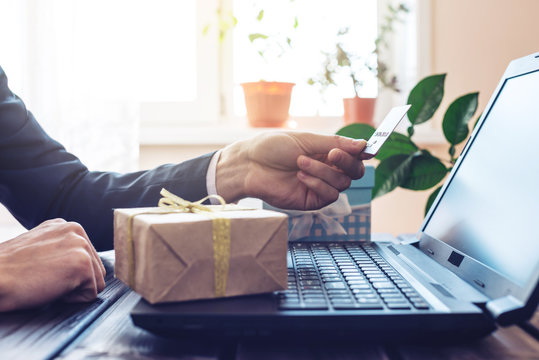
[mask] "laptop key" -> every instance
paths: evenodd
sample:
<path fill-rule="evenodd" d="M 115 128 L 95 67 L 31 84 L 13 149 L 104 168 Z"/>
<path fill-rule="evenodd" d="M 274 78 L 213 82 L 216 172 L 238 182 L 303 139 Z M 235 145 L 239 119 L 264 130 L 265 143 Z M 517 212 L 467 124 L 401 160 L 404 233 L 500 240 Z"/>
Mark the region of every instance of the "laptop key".
<path fill-rule="evenodd" d="M 361 297 L 356 299 L 358 303 L 365 304 L 381 304 L 379 300 L 375 298 L 365 298 Z"/>
<path fill-rule="evenodd" d="M 371 289 L 370 285 L 366 284 L 351 284 L 350 287 L 350 289 L 355 290 L 359 289 L 362 290 L 366 290 Z"/>
<path fill-rule="evenodd" d="M 320 285 L 320 281 L 317 279 L 315 280 L 301 280 L 300 284 L 308 286 L 313 285 Z"/>
<path fill-rule="evenodd" d="M 327 292 L 329 294 L 349 294 L 348 290 L 344 289 L 328 289 Z"/>
<path fill-rule="evenodd" d="M 317 285 L 301 285 L 301 289 L 304 290 L 320 290 L 321 288 L 321 286 Z"/>
<path fill-rule="evenodd" d="M 409 309 L 411 308 L 409 304 L 407 303 L 401 302 L 403 303 L 386 303 L 386 306 L 390 309 Z"/>
<path fill-rule="evenodd" d="M 400 294 L 400 292 L 395 288 L 381 288 L 376 291 L 380 294 L 393 293 Z"/>
<path fill-rule="evenodd" d="M 401 299 L 404 301 L 405 301 L 405 297 L 401 294 L 397 292 L 393 292 L 395 293 L 381 293 L 380 296 L 384 299 Z"/>
<path fill-rule="evenodd" d="M 352 292 L 355 294 L 375 294 L 375 292 L 369 287 L 370 288 L 360 289 L 352 289 Z"/>
<path fill-rule="evenodd" d="M 429 305 L 425 302 L 412 302 L 413 306 L 417 309 L 429 309 Z"/>
<path fill-rule="evenodd" d="M 367 281 L 358 279 L 359 280 L 353 280 L 355 279 L 349 280 L 347 278 L 347 283 L 351 285 L 368 285 L 368 283 Z"/>
<path fill-rule="evenodd" d="M 304 295 L 318 294 L 322 294 L 323 296 L 323 292 L 321 288 L 319 289 L 314 289 L 304 290 L 300 292 Z"/>
<path fill-rule="evenodd" d="M 388 288 L 395 288 L 395 286 L 392 282 L 386 281 L 377 281 L 379 282 L 374 282 L 372 283 L 373 287 L 377 289 Z"/>
<path fill-rule="evenodd" d="M 351 275 L 351 274 L 349 275 L 345 274 L 345 278 L 348 280 L 364 280 L 365 278 L 365 277 L 359 274 L 355 274 Z"/>
<path fill-rule="evenodd" d="M 383 298 L 383 300 L 386 304 L 395 303 L 403 303 L 408 304 L 408 303 L 404 297 L 400 297 L 398 298 Z"/>
<path fill-rule="evenodd" d="M 326 289 L 345 289 L 347 288 L 345 284 L 342 282 L 326 282 L 325 285 Z"/>

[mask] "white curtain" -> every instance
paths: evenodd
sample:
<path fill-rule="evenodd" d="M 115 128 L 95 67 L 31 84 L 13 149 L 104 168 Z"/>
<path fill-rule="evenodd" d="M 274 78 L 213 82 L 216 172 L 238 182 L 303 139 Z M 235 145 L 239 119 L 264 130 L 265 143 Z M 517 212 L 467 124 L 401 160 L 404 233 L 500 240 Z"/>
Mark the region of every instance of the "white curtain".
<path fill-rule="evenodd" d="M 87 1 L 57 0 L 0 0 L 0 64 L 7 73 L 12 90 L 22 98 L 46 131 L 82 159 L 91 170 L 131 171 L 136 169 L 138 164 L 138 137 L 139 109 L 141 101 L 166 100 L 170 89 L 151 82 L 155 78 L 150 66 L 143 68 L 145 61 L 152 63 L 151 55 L 159 52 L 147 45 L 162 46 L 157 39 L 151 39 L 139 22 L 150 18 L 144 12 L 153 2 L 121 0 L 108 1 L 102 0 Z M 161 62 L 157 65 L 165 68 L 172 65 Z"/>

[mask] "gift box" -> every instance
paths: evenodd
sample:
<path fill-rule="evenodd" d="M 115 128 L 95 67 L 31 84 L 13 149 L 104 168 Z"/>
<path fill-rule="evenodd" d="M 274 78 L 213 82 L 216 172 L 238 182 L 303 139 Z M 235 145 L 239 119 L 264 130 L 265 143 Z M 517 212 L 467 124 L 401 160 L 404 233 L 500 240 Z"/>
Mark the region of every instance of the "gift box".
<path fill-rule="evenodd" d="M 340 194 L 339 199 L 335 202 L 319 210 L 313 211 L 299 211 L 279 210 L 264 203 L 264 208 L 281 211 L 289 215 L 288 231 L 289 235 L 289 241 L 309 241 L 316 242 L 353 241 L 370 242 L 371 226 L 371 209 L 372 189 L 374 185 L 374 166 L 366 166 L 365 173 L 361 179 L 352 181 L 350 188 Z"/>
<path fill-rule="evenodd" d="M 158 208 L 115 209 L 114 214 L 114 243 L 116 258 L 115 275 L 151 303 L 169 302 L 263 293 L 285 289 L 287 282 L 287 218 L 285 214 L 264 210 L 228 210 L 220 211 L 214 206 L 213 211 L 196 213 L 172 212 Z"/>

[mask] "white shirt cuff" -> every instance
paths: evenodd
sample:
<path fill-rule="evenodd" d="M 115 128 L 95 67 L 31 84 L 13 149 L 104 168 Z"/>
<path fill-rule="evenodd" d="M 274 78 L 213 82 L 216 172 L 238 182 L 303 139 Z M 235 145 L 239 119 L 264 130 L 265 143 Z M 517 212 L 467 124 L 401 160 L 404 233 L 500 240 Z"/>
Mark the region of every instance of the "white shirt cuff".
<path fill-rule="evenodd" d="M 206 181 L 207 191 L 208 195 L 217 195 L 216 182 L 216 176 L 217 164 L 222 150 L 218 150 L 213 156 L 209 164 L 206 176 Z M 214 205 L 218 205 L 220 204 L 218 200 L 210 197 L 210 203 Z"/>

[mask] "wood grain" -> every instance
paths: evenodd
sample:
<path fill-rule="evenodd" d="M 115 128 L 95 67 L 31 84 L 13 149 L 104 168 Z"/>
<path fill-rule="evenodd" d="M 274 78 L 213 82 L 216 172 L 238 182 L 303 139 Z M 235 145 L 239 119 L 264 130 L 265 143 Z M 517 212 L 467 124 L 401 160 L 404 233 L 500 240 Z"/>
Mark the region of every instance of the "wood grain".
<path fill-rule="evenodd" d="M 427 359 L 439 359 L 443 360 L 456 359 L 484 360 L 497 359 L 539 359 L 539 343 L 516 325 L 505 328 L 500 328 L 491 335 L 487 337 L 466 343 L 442 345 L 401 346 L 398 349 L 402 359 L 412 359 L 416 360 Z"/>
<path fill-rule="evenodd" d="M 89 358 L 142 359 L 218 359 L 221 348 L 202 339 L 198 341 L 186 341 L 179 339 L 160 337 L 133 325 L 129 315 L 130 309 L 139 301 L 140 296 L 133 292 L 129 292 L 122 297 L 93 324 L 80 339 L 62 353 L 60 358 L 68 360 Z"/>

